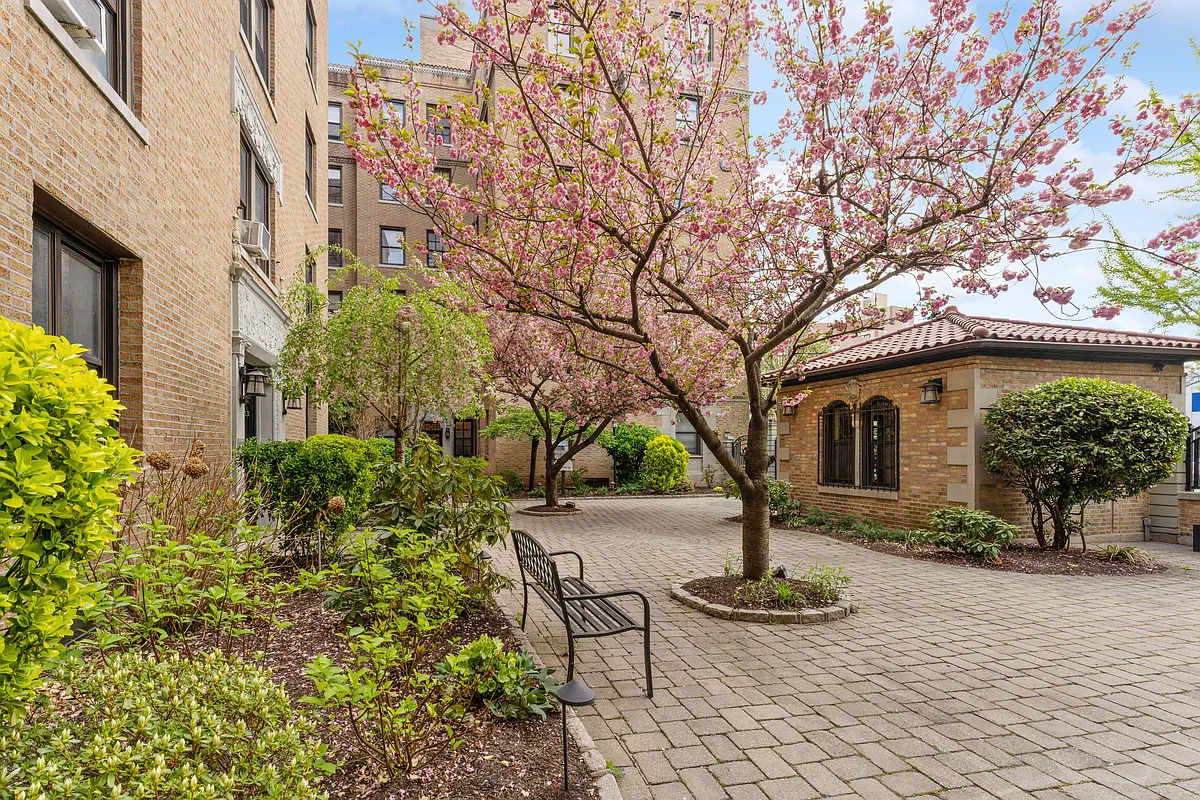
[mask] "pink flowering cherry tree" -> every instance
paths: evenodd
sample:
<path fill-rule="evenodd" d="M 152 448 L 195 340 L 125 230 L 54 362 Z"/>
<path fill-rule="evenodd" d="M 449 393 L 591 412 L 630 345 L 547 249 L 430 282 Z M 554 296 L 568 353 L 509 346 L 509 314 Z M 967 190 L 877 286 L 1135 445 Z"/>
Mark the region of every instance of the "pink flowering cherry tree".
<path fill-rule="evenodd" d="M 768 429 L 783 374 L 801 373 L 815 342 L 869 326 L 877 313 L 866 299 L 885 282 L 907 275 L 919 285 L 917 309 L 934 313 L 946 304 L 927 278 L 942 273 L 959 292 L 995 294 L 1031 271 L 1051 302 L 1069 296 L 1066 286 L 1050 291 L 1054 254 L 1086 246 L 1102 231 L 1097 209 L 1131 195 L 1123 179 L 1143 168 L 1169 143 L 1172 128 L 1157 114 L 1131 121 L 1109 114 L 1122 83 L 1109 72 L 1128 58 L 1133 27 L 1150 11 L 1148 2 L 1120 9 L 1110 0 L 1100 0 L 1076 20 L 1066 20 L 1056 0 L 1029 0 L 979 20 L 962 0 L 930 0 L 931 22 L 903 34 L 893 30 L 885 5 L 865 2 L 862 25 L 848 25 L 845 0 L 766 0 L 762 3 L 628 0 L 475 0 L 473 14 L 453 0 L 432 3 L 447 30 L 442 39 L 474 50 L 475 92 L 440 106 L 433 119 L 397 128 L 369 61 L 359 58 L 352 75 L 355 130 L 349 141 L 359 164 L 428 214 L 450 247 L 443 263 L 489 308 L 536 318 L 565 331 L 575 354 L 680 411 L 741 490 L 743 575 L 756 579 L 769 571 Z M 760 52 L 779 76 L 774 89 L 787 106 L 771 135 L 749 135 L 750 108 L 767 97 L 747 91 L 748 54 Z M 740 384 L 750 404 L 744 459 L 737 460 L 702 411 Z M 1104 175 L 1070 157 L 1085 128 L 1106 126 L 1123 148 Z M 434 170 L 440 157 L 467 163 L 472 185 L 451 185 Z M 418 81 L 404 83 L 410 108 L 421 99 Z M 438 121 L 452 130 L 448 145 L 432 133 Z"/>
<path fill-rule="evenodd" d="M 488 366 L 493 390 L 503 396 L 522 399 L 528 406 L 528 413 L 514 413 L 500 418 L 482 432 L 488 436 L 519 436 L 540 441 L 544 453 L 545 507 L 558 507 L 557 478 L 564 466 L 599 437 L 614 420 L 653 408 L 653 396 L 642 384 L 627 380 L 620 370 L 576 355 L 573 334 L 561 326 L 531 316 L 495 312 L 489 321 L 494 358 Z M 531 462 L 531 486 L 535 469 Z"/>

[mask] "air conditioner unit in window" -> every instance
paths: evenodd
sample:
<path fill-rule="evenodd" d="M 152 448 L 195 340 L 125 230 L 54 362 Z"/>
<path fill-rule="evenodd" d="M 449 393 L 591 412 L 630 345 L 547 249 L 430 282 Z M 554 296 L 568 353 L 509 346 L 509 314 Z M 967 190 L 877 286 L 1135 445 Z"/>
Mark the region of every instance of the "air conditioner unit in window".
<path fill-rule="evenodd" d="M 270 259 L 271 234 L 266 225 L 260 222 L 248 220 L 240 220 L 240 240 L 243 247 L 250 254 L 265 259 Z"/>
<path fill-rule="evenodd" d="M 106 16 L 108 12 L 99 0 L 44 0 L 46 6 L 54 17 L 61 23 L 65 31 L 82 47 L 103 53 L 108 51 Z"/>

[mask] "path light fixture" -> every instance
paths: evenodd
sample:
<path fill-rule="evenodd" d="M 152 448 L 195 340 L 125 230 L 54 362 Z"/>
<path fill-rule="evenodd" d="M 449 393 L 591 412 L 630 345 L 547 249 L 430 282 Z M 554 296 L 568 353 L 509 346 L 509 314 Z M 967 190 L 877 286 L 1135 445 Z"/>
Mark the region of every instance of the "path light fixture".
<path fill-rule="evenodd" d="M 255 367 L 252 366 L 248 367 L 243 367 L 241 372 L 242 394 L 243 403 L 246 398 L 255 397 L 264 397 L 267 393 L 267 374 Z"/>
<path fill-rule="evenodd" d="M 932 378 L 921 385 L 921 404 L 935 404 L 940 402 L 940 395 L 943 390 L 943 378 Z"/>
<path fill-rule="evenodd" d="M 596 694 L 581 679 L 575 678 L 557 689 L 556 695 L 562 706 L 563 783 L 564 792 L 569 791 L 569 756 L 567 736 L 567 708 L 590 706 L 595 702 Z"/>

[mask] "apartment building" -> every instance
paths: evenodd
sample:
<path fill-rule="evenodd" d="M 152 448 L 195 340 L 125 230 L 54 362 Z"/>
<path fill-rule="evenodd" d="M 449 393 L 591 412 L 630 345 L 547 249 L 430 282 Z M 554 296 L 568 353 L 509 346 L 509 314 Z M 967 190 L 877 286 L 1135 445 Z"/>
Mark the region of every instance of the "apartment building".
<path fill-rule="evenodd" d="M 292 280 L 303 280 L 302 258 L 325 241 L 327 201 L 317 170 L 327 159 L 322 125 L 327 96 L 326 0 L 252 0 L 146 4 L 138 0 L 6 0 L 0 14 L 0 47 L 5 75 L 0 123 L 5 144 L 0 182 L 0 314 L 65 336 L 87 348 L 86 359 L 115 386 L 124 409 L 119 427 L 141 449 L 178 448 L 197 434 L 216 452 L 226 452 L 246 437 L 298 438 L 325 428 L 324 414 L 299 399 L 286 403 L 271 386 L 270 371 L 286 331 L 285 293 Z M 308 278 L 323 282 L 323 264 Z"/>

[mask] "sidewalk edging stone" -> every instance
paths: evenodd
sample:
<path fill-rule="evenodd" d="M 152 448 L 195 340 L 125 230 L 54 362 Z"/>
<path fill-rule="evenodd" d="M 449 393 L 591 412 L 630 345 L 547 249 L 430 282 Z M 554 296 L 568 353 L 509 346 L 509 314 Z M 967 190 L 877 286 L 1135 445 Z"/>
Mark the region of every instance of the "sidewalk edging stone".
<path fill-rule="evenodd" d="M 832 605 L 820 608 L 808 608 L 792 611 L 737 608 L 710 602 L 687 591 L 683 587 L 695 578 L 674 582 L 668 594 L 672 599 L 709 616 L 734 621 L 780 624 L 822 624 L 847 617 L 858 610 L 857 605 L 848 600 L 838 600 Z"/>

